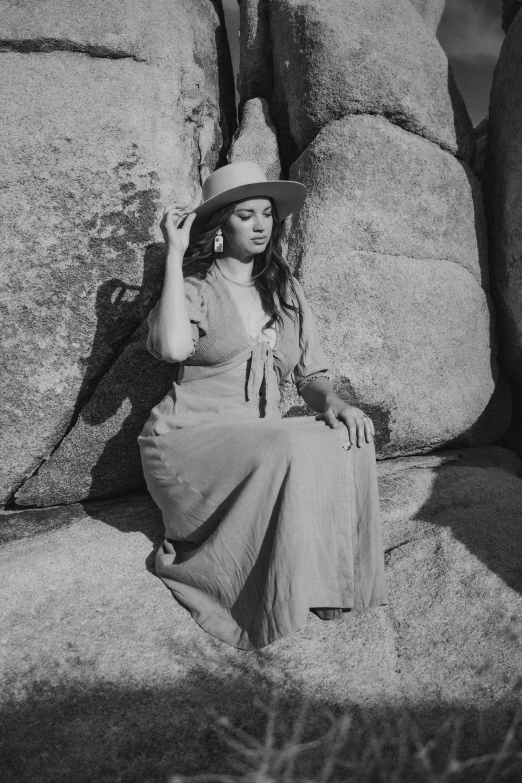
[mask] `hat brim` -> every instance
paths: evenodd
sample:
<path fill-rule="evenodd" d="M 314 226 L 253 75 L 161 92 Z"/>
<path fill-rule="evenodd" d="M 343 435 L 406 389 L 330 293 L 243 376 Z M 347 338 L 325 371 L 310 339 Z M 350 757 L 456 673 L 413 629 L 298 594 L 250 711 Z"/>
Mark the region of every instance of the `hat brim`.
<path fill-rule="evenodd" d="M 193 210 L 197 215 L 195 223 L 200 224 L 219 209 L 234 202 L 257 197 L 268 197 L 273 199 L 276 207 L 279 219 L 283 220 L 300 207 L 305 201 L 307 194 L 306 186 L 299 182 L 282 180 L 252 183 L 229 189 L 207 200 Z"/>

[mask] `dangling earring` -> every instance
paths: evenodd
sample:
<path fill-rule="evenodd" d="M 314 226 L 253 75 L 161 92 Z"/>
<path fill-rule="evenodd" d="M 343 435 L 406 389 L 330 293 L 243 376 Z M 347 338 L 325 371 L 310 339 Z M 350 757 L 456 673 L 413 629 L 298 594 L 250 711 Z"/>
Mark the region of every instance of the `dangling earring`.
<path fill-rule="evenodd" d="M 218 228 L 217 232 L 214 239 L 214 252 L 219 253 L 223 252 L 223 239 L 222 232 L 221 228 Z"/>

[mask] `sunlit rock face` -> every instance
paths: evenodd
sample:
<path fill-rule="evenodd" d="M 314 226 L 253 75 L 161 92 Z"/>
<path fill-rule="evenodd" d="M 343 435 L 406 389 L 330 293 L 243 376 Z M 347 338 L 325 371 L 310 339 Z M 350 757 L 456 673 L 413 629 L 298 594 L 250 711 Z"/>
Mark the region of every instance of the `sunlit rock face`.
<path fill-rule="evenodd" d="M 476 232 L 476 221 L 482 228 L 483 218 L 480 191 L 473 183 L 471 170 L 435 145 L 387 122 L 384 118 L 352 115 L 326 125 L 290 170 L 290 178 L 303 182 L 310 191 L 305 206 L 294 218 L 289 229 L 288 257 L 314 306 L 326 350 L 332 359 L 340 394 L 369 409 L 379 428 L 381 456 L 426 450 L 451 440 L 472 426 L 480 416 L 491 394 L 489 315 L 482 282 L 486 280 L 486 249 L 484 232 Z"/>
<path fill-rule="evenodd" d="M 140 433 L 152 407 L 167 393 L 176 377 L 178 366 L 156 360 L 146 349 L 148 326 L 145 321 L 133 335 L 123 351 L 98 384 L 91 398 L 83 407 L 75 424 L 61 441 L 59 447 L 48 460 L 41 465 L 37 473 L 26 481 L 16 494 L 16 502 L 20 505 L 45 506 L 51 503 L 70 503 L 90 497 L 99 497 L 139 491 L 144 488 L 143 472 L 136 437 Z"/>
<path fill-rule="evenodd" d="M 164 204 L 177 199 L 190 203 L 198 202 L 201 180 L 216 166 L 223 146 L 227 146 L 234 114 L 231 70 L 218 5 L 204 0 L 165 0 L 118 2 L 95 0 L 85 3 L 57 0 L 36 4 L 27 0 L 10 5 L 0 18 L 2 122 L 0 147 L 4 153 L 0 227 L 2 253 L 0 302 L 3 328 L 3 352 L 1 423 L 2 432 L 0 496 L 5 500 L 57 446 L 144 317 L 161 285 L 162 253 L 158 224 Z M 148 379 L 136 376 L 134 383 L 146 385 Z M 56 502 L 52 492 L 44 497 L 46 503 Z"/>
<path fill-rule="evenodd" d="M 275 180 L 281 178 L 281 165 L 276 130 L 271 121 L 269 106 L 266 100 L 261 98 L 254 98 L 245 102 L 242 108 L 242 114 L 241 123 L 235 135 L 227 157 L 228 162 L 249 161 L 255 161 L 261 166 L 269 180 Z"/>
<path fill-rule="evenodd" d="M 11 5 L 0 21 L 0 56 L 3 60 L 1 149 L 5 151 L 5 187 L 2 191 L 2 305 L 5 369 L 2 375 L 2 497 L 23 506 L 64 503 L 143 488 L 136 438 L 149 412 L 171 385 L 176 368 L 146 355 L 144 318 L 161 289 L 163 250 L 158 224 L 164 205 L 174 200 L 198 203 L 202 178 L 226 160 L 257 159 L 271 179 L 284 176 L 305 182 L 310 193 L 304 209 L 287 221 L 284 243 L 288 258 L 315 311 L 339 393 L 367 410 L 377 424 L 380 457 L 420 453 L 449 444 L 494 442 L 506 429 L 510 409 L 504 387 L 495 389 L 496 371 L 481 193 L 471 169 L 475 145 L 472 127 L 434 33 L 442 12 L 442 0 L 374 0 L 241 0 L 240 128 L 234 137 L 234 88 L 219 2 L 212 0 L 157 0 L 147 3 L 49 1 L 36 7 L 30 0 Z M 301 399 L 285 393 L 284 415 L 305 413 Z"/>
<path fill-rule="evenodd" d="M 422 452 L 453 442 L 489 442 L 501 436 L 510 414 L 506 393 L 494 395 L 496 375 L 488 286 L 487 247 L 481 190 L 471 168 L 475 146 L 472 126 L 449 72 L 447 60 L 433 33 L 442 12 L 442 3 L 400 1 L 394 4 L 356 0 L 260 0 L 257 15 L 250 0 L 243 24 L 255 22 L 255 29 L 240 32 L 247 41 L 270 39 L 272 47 L 261 64 L 259 49 L 252 50 L 258 69 L 273 86 L 272 119 L 277 129 L 283 169 L 289 178 L 305 183 L 310 193 L 304 207 L 287 221 L 285 241 L 287 256 L 316 313 L 322 340 L 332 361 L 336 387 L 345 398 L 364 408 L 376 422 L 378 454 L 388 456 Z M 256 88 L 246 46 L 241 64 L 243 99 L 251 98 Z M 293 415 L 300 412 L 298 400 L 289 395 L 284 407 Z"/>
<path fill-rule="evenodd" d="M 346 613 L 346 620 L 325 623 L 310 613 L 305 628 L 265 649 L 261 655 L 239 655 L 207 635 L 150 572 L 152 542 L 161 540 L 163 526 L 159 510 L 143 497 L 17 513 L 0 533 L 24 536 L 0 551 L 3 588 L 1 608 L 4 691 L 2 709 L 4 746 L 23 749 L 25 780 L 38 780 L 44 751 L 47 780 L 78 780 L 78 746 L 84 750 L 86 731 L 106 740 L 101 757 L 89 757 L 89 780 L 111 780 L 106 767 L 139 757 L 140 778 L 134 768 L 126 779 L 166 780 L 166 771 L 189 775 L 208 772 L 208 780 L 220 779 L 216 774 L 216 744 L 202 741 L 202 731 L 214 732 L 209 706 L 217 704 L 240 730 L 257 725 L 260 748 L 266 735 L 266 708 L 270 692 L 278 692 L 283 738 L 293 713 L 300 724 L 323 708 L 314 738 L 330 727 L 333 708 L 339 715 L 348 706 L 365 739 L 372 730 L 378 754 L 389 736 L 405 738 L 403 728 L 412 725 L 412 742 L 434 738 L 433 769 L 455 769 L 455 761 L 499 753 L 519 704 L 522 610 L 520 462 L 506 449 L 487 447 L 380 461 L 377 466 L 390 605 L 365 613 Z M 314 746 L 313 753 L 297 754 L 293 780 L 319 780 L 325 765 L 309 768 L 321 750 Z M 398 781 L 419 780 L 418 754 L 408 771 L 399 752 L 387 756 Z M 504 754 L 506 768 L 514 771 L 503 780 L 519 783 L 520 762 Z M 219 772 L 237 780 L 237 757 L 232 755 L 229 768 L 220 766 Z M 443 729 L 452 717 L 451 731 L 463 725 L 457 745 Z M 34 737 L 35 720 L 51 727 L 43 739 Z M 344 755 L 354 743 L 350 732 L 342 750 L 337 732 L 332 739 Z M 344 763 L 333 779 L 349 780 Z M 485 780 L 489 770 L 477 778 L 473 767 L 467 781 Z M 353 760 L 368 769 L 366 752 Z M 137 740 L 129 754 L 129 727 Z M 296 696 L 295 712 L 289 713 L 289 700 Z M 142 753 L 145 736 L 149 756 Z M 384 713 L 385 724 L 374 723 Z"/>
<path fill-rule="evenodd" d="M 312 0 L 269 0 L 270 37 L 272 41 L 274 74 L 273 119 L 280 132 L 284 162 L 288 165 L 302 152 L 325 125 L 348 114 L 379 114 L 414 134 L 422 136 L 463 159 L 469 160 L 475 151 L 472 127 L 463 102 L 449 76 L 447 59 L 437 40 L 409 0 L 400 0 L 391 4 L 385 0 L 370 3 L 360 0 L 327 0 L 317 3 Z"/>
<path fill-rule="evenodd" d="M 488 222 L 493 293 L 497 307 L 501 340 L 501 363 L 505 372 L 515 386 L 514 399 L 517 405 L 518 448 L 521 444 L 520 435 L 522 431 L 522 412 L 519 400 L 522 389 L 522 136 L 522 14 L 518 14 L 512 22 L 503 45 L 494 76 L 491 97 L 484 177 L 484 190 Z"/>

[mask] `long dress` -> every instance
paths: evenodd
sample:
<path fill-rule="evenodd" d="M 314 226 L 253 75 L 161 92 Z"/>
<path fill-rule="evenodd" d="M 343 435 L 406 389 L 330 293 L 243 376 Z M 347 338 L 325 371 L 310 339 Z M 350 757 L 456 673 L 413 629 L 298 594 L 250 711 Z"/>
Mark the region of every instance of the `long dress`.
<path fill-rule="evenodd" d="M 320 344 L 314 318 L 298 281 L 294 281 L 301 316 L 293 318 L 283 312 L 283 326 L 275 326 L 275 339 L 265 330 L 254 343 L 246 329 L 242 314 L 226 280 L 214 265 L 204 280 L 189 277 L 185 281 L 186 302 L 193 329 L 194 353 L 182 365 L 171 390 L 153 410 L 138 439 L 147 487 L 162 513 L 166 538 L 156 557 L 156 573 L 204 630 L 232 646 L 247 650 L 263 647 L 305 626 L 310 607 L 338 615 L 350 609 L 362 610 L 387 603 L 373 442 L 346 450 L 347 428 L 332 428 L 310 416 L 283 419 L 279 409 L 279 382 L 292 379 L 299 391 L 312 378 L 328 374 L 328 362 Z M 149 337 L 148 349 L 160 359 Z"/>

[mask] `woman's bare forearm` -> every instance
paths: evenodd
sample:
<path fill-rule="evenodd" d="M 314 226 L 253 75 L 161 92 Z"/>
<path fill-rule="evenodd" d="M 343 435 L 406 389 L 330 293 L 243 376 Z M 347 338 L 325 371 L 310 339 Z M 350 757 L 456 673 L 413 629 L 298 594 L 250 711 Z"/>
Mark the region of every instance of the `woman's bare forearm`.
<path fill-rule="evenodd" d="M 364 412 L 357 407 L 345 402 L 337 395 L 328 379 L 320 377 L 311 381 L 302 388 L 301 395 L 304 400 L 312 409 L 321 414 L 321 418 L 332 428 L 345 425 L 348 431 L 349 443 L 344 446 L 349 449 L 353 445 L 360 447 L 374 439 L 375 429 L 372 421 Z"/>
<path fill-rule="evenodd" d="M 163 359 L 170 362 L 182 362 L 193 352 L 192 326 L 188 314 L 186 305 L 182 265 L 183 257 L 177 250 L 169 250 L 166 258 L 165 277 L 161 296 L 150 327 L 153 346 Z"/>
<path fill-rule="evenodd" d="M 318 413 L 323 413 L 325 409 L 333 399 L 339 399 L 335 393 L 331 384 L 327 378 L 320 377 L 308 382 L 302 389 L 301 396 L 308 406 Z"/>

